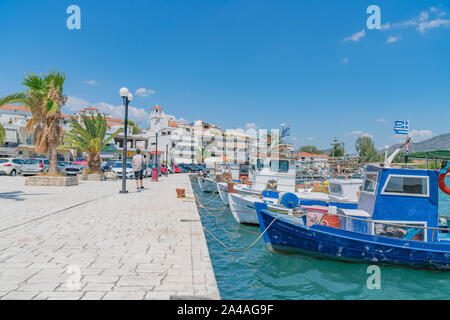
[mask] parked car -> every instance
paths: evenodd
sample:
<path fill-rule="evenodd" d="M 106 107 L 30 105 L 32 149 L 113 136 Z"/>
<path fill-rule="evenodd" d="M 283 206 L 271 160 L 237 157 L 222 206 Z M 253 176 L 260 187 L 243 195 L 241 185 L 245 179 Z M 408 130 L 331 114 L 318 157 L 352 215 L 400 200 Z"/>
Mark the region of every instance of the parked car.
<path fill-rule="evenodd" d="M 111 171 L 111 170 L 116 162 L 120 162 L 121 164 L 121 161 L 117 160 L 109 160 L 103 165 L 102 170 L 104 172 Z"/>
<path fill-rule="evenodd" d="M 113 172 L 117 175 L 118 178 L 121 178 L 122 176 L 123 169 L 122 166 L 123 165 L 121 161 L 117 161 L 119 162 L 115 162 L 111 170 Z M 134 178 L 134 171 L 131 163 L 127 161 L 126 166 L 126 178 Z"/>
<path fill-rule="evenodd" d="M 193 172 L 195 173 L 198 172 L 198 168 L 194 165 L 190 164 L 180 164 L 177 166 L 179 166 L 185 169 L 186 171 L 190 173 Z"/>
<path fill-rule="evenodd" d="M 0 174 L 3 175 L 7 175 L 14 176 L 20 173 L 21 173 L 24 161 L 22 159 L 10 158 L 3 158 L 5 159 L 0 159 Z"/>
<path fill-rule="evenodd" d="M 147 169 L 149 173 L 149 176 L 151 176 L 151 173 L 154 166 L 155 168 L 155 164 L 154 163 L 150 163 L 147 165 Z M 160 177 L 162 174 L 161 169 L 160 167 L 158 171 Z"/>
<path fill-rule="evenodd" d="M 72 163 L 73 165 L 77 165 L 88 166 L 88 161 L 86 159 L 80 158 L 78 159 L 77 159 L 73 162 Z"/>
<path fill-rule="evenodd" d="M 162 174 L 166 174 L 166 165 L 161 165 L 160 168 Z M 168 173 L 171 174 L 173 173 L 172 168 L 168 167 Z"/>
<path fill-rule="evenodd" d="M 27 158 L 23 164 L 22 171 L 22 175 L 24 176 L 35 175 L 41 172 L 47 172 L 49 168 L 49 160 L 45 158 L 29 158 L 28 160 Z"/>
<path fill-rule="evenodd" d="M 65 171 L 67 176 L 75 176 L 84 172 L 82 171 L 88 167 L 87 161 L 85 160 L 83 160 L 87 162 L 79 161 L 75 161 L 63 167 L 63 171 Z"/>
<path fill-rule="evenodd" d="M 179 166 L 175 165 L 173 167 L 173 172 L 176 173 L 182 173 L 187 172 L 187 170 Z"/>

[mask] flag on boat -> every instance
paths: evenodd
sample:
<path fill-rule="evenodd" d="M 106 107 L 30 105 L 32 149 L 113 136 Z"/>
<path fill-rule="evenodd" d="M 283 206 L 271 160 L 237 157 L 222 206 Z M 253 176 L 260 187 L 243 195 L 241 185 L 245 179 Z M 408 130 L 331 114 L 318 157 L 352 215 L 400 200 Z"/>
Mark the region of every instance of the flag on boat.
<path fill-rule="evenodd" d="M 396 134 L 408 135 L 409 131 L 409 122 L 407 121 L 395 121 L 394 125 L 394 129 L 393 129 Z"/>

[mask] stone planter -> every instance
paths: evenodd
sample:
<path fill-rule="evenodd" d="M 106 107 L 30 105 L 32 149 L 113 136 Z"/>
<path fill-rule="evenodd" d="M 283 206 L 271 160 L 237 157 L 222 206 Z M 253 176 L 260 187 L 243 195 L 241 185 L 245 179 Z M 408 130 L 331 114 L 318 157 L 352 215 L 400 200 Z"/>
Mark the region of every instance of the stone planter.
<path fill-rule="evenodd" d="M 30 177 L 25 177 L 25 185 L 28 186 L 73 186 L 78 185 L 78 180 L 77 176 L 28 176 Z"/>
<path fill-rule="evenodd" d="M 80 174 L 79 173 L 78 178 L 81 180 L 86 180 L 97 181 L 101 181 L 105 180 L 104 176 L 101 172 L 101 174 L 82 174 L 84 173 Z"/>

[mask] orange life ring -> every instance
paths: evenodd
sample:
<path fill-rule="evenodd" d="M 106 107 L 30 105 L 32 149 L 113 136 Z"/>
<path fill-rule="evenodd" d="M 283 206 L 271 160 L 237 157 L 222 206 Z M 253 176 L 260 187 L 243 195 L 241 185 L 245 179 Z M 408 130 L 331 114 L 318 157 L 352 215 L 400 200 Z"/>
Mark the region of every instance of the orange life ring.
<path fill-rule="evenodd" d="M 450 195 L 450 187 L 448 187 L 445 183 L 445 179 L 446 175 L 450 173 L 450 161 L 448 164 L 447 161 L 443 162 L 442 167 L 438 180 L 438 184 L 441 190 L 448 195 Z"/>

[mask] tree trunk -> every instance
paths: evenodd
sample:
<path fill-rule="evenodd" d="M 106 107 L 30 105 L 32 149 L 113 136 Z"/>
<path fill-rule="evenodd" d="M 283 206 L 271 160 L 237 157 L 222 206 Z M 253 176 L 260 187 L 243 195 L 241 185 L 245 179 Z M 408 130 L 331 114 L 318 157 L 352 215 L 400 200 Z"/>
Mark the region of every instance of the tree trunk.
<path fill-rule="evenodd" d="M 56 147 L 57 147 L 56 143 L 52 142 L 51 142 L 49 146 L 49 174 L 53 175 L 57 173 L 57 154 Z"/>
<path fill-rule="evenodd" d="M 99 173 L 100 171 L 101 160 L 100 153 L 90 153 L 88 157 L 89 174 L 90 173 Z"/>

